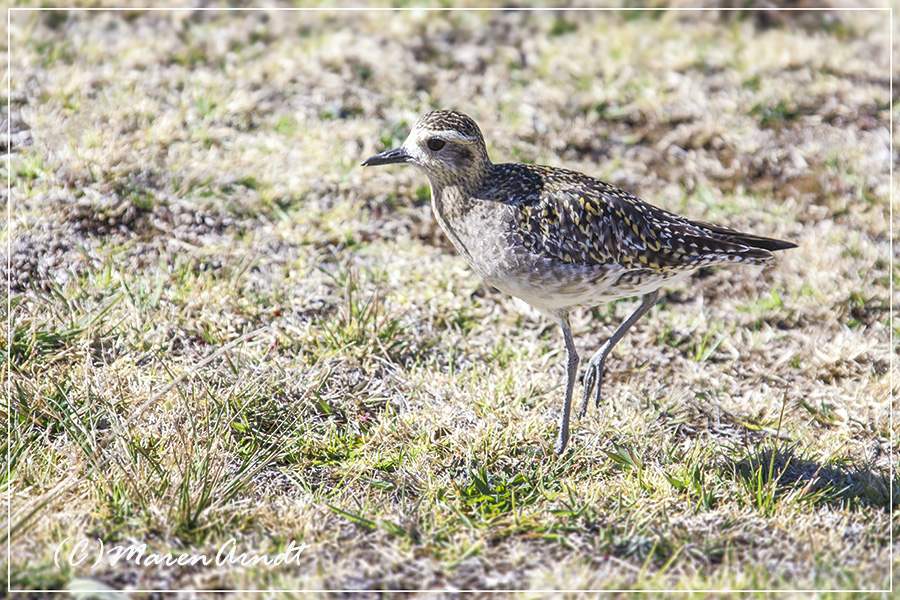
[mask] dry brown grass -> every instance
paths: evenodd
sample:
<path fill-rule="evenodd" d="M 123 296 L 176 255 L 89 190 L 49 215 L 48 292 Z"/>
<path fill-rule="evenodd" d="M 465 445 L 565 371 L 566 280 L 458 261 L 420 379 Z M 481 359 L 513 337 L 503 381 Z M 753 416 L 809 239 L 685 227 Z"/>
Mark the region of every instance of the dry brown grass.
<path fill-rule="evenodd" d="M 9 586 L 37 590 L 104 584 L 114 589 L 514 589 L 538 598 L 547 590 L 881 589 L 891 585 L 891 538 L 899 485 L 889 477 L 898 455 L 890 414 L 900 379 L 891 379 L 890 290 L 900 279 L 891 257 L 889 164 L 899 156 L 890 133 L 887 13 L 839 12 L 772 18 L 720 13 L 134 12 L 14 12 L 11 54 L 11 221 L 2 228 L 11 285 L 3 374 L 12 429 L 4 503 L 12 508 Z M 360 159 L 400 142 L 418 115 L 434 107 L 461 109 L 482 124 L 493 160 L 549 163 L 595 174 L 671 211 L 799 243 L 773 269 L 707 269 L 666 296 L 621 342 L 610 360 L 603 405 L 576 424 L 569 452 L 560 459 L 551 454 L 563 378 L 561 335 L 528 307 L 483 285 L 453 251 L 430 216 L 427 181 L 413 169 L 360 170 Z M 146 543 L 157 552 L 211 553 L 234 536 L 241 551 L 276 554 L 293 539 L 310 544 L 299 565 L 275 568 L 55 567 L 52 556 L 61 541 L 99 538 L 110 544 Z M 583 353 L 591 352 L 634 307 L 627 300 L 575 316 L 572 325 Z"/>

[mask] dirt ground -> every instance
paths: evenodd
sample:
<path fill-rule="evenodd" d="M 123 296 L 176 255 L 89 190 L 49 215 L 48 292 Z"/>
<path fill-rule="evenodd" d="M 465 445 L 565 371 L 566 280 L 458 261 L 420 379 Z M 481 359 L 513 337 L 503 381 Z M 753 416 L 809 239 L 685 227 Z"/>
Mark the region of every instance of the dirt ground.
<path fill-rule="evenodd" d="M 692 11 L 145 11 L 13 11 L 10 21 L 10 96 L 3 112 L 5 169 L 2 275 L 10 283 L 2 342 L 8 426 L 2 499 L 12 515 L 2 553 L 9 586 L 42 598 L 47 590 L 153 590 L 320 590 L 321 597 L 350 596 L 352 590 L 442 590 L 445 597 L 467 590 L 505 590 L 530 599 L 575 590 L 693 590 L 696 597 L 727 597 L 741 590 L 863 590 L 888 589 L 898 563 L 897 480 L 897 320 L 891 321 L 891 291 L 900 281 L 890 210 L 898 143 L 890 135 L 898 101 L 890 93 L 891 22 L 887 11 L 762 12 Z M 481 125 L 493 161 L 547 164 L 589 173 L 678 214 L 796 243 L 773 267 L 708 268 L 664 292 L 660 303 L 619 342 L 608 363 L 602 403 L 573 425 L 573 440 L 561 458 L 551 452 L 564 386 L 564 347 L 559 329 L 530 307 L 483 284 L 434 222 L 425 175 L 406 166 L 361 169 L 364 158 L 400 144 L 419 115 L 438 107 L 465 112 Z M 581 356 L 588 358 L 637 305 L 630 299 L 573 314 L 572 326 Z M 308 546 L 287 565 L 147 565 L 146 555 L 213 556 L 231 539 L 239 554 L 274 556 L 294 543 Z M 111 562 L 109 548 L 143 545 L 144 557 Z M 79 565 L 68 556 L 79 541 L 92 554 Z"/>

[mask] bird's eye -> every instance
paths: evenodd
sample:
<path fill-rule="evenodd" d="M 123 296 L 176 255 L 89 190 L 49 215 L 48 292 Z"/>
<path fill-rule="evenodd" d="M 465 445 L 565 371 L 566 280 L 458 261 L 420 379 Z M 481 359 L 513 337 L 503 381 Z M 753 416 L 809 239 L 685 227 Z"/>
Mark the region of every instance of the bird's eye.
<path fill-rule="evenodd" d="M 444 147 L 446 142 L 442 140 L 435 138 L 430 138 L 427 142 L 428 148 L 433 151 L 439 151 Z"/>

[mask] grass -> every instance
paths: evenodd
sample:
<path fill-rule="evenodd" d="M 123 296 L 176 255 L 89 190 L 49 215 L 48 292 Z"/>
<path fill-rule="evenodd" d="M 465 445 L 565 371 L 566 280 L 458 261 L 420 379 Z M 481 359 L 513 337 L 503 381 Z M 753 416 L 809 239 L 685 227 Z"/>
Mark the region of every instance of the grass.
<path fill-rule="evenodd" d="M 1 346 L 11 434 L 5 444 L 2 495 L 11 512 L 8 585 L 43 598 L 45 590 L 224 589 L 368 589 L 372 597 L 403 589 L 515 589 L 523 597 L 544 597 L 547 590 L 638 589 L 730 598 L 752 589 L 878 590 L 891 585 L 897 451 L 890 413 L 897 393 L 890 344 L 890 289 L 900 276 L 890 265 L 890 106 L 884 68 L 888 32 L 877 12 L 836 13 L 827 26 L 806 17 L 624 13 L 157 13 L 14 12 L 11 34 L 11 222 L 3 224 L 11 285 Z M 772 268 L 705 269 L 664 297 L 622 340 L 608 363 L 601 405 L 575 424 L 570 449 L 560 458 L 551 453 L 564 384 L 564 351 L 559 330 L 526 305 L 487 287 L 471 272 L 433 220 L 425 178 L 411 169 L 360 170 L 361 159 L 401 142 L 420 113 L 437 106 L 463 110 L 481 123 L 494 159 L 553 164 L 600 175 L 660 206 L 696 218 L 799 243 Z M 165 568 L 129 560 L 54 564 L 56 548 L 146 545 L 146 553 L 213 556 L 232 539 L 235 553 L 274 555 L 302 542 L 309 545 L 291 565 Z M 580 352 L 588 357 L 635 307 L 633 298 L 578 312 L 570 319 Z"/>

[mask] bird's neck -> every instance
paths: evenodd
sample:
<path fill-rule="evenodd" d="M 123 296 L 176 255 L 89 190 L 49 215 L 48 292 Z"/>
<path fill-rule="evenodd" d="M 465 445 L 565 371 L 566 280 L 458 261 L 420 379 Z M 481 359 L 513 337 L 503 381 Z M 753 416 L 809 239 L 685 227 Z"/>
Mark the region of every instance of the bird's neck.
<path fill-rule="evenodd" d="M 470 165 L 468 169 L 463 172 L 457 171 L 453 172 L 429 173 L 428 175 L 432 190 L 433 196 L 438 196 L 444 191 L 453 196 L 469 197 L 476 194 L 483 186 L 485 181 L 491 176 L 493 165 L 486 154 Z"/>

